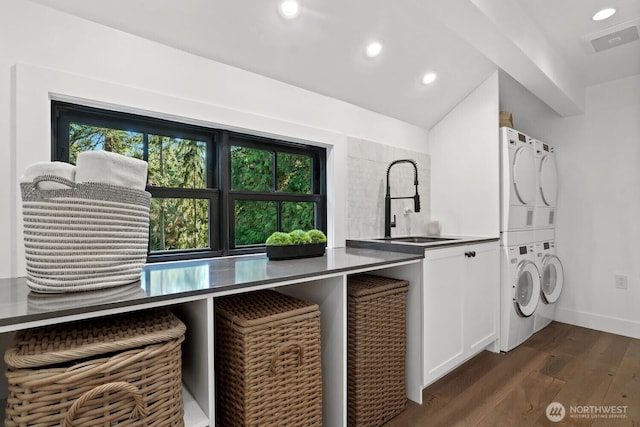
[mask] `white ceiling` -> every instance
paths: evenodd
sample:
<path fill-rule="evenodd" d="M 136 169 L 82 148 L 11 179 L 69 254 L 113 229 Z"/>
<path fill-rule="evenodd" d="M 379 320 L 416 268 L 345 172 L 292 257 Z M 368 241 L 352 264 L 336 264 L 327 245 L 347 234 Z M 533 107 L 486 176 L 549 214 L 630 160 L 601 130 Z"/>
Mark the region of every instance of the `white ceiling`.
<path fill-rule="evenodd" d="M 39 0 L 32 1 L 186 51 L 345 101 L 429 129 L 496 69 L 502 68 L 562 115 L 576 114 L 584 109 L 584 87 L 640 73 L 640 41 L 595 54 L 588 53 L 581 41 L 582 36 L 640 17 L 640 0 L 402 0 L 300 0 L 301 12 L 296 20 L 286 21 L 276 13 L 277 0 Z M 385 43 L 382 54 L 373 60 L 363 55 L 364 46 L 375 38 Z M 618 13 L 608 21 L 597 23 L 589 19 L 597 10 L 610 5 L 618 9 Z M 421 85 L 420 78 L 427 70 L 439 73 L 436 82 L 428 86 Z"/>
<path fill-rule="evenodd" d="M 635 42 L 597 53 L 591 53 L 585 46 L 583 37 L 631 22 L 640 23 L 640 0 L 517 0 L 524 10 L 548 37 L 560 54 L 567 58 L 587 86 L 593 85 L 640 73 L 640 42 Z M 593 13 L 605 7 L 614 7 L 617 11 L 614 16 L 604 21 L 595 22 L 590 19 Z"/>

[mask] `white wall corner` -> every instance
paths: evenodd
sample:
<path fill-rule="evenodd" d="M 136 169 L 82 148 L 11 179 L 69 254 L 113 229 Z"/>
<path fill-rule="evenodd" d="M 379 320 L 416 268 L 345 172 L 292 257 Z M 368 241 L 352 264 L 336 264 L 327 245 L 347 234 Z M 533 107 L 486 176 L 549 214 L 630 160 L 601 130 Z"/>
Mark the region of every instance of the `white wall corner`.
<path fill-rule="evenodd" d="M 8 153 L 9 162 L 8 175 L 8 192 L 9 208 L 8 212 L 9 216 L 8 221 L 8 241 L 4 244 L 8 244 L 9 250 L 7 255 L 9 269 L 7 273 L 10 277 L 14 277 L 18 275 L 18 251 L 13 249 L 19 247 L 18 236 L 22 236 L 21 230 L 22 224 L 18 222 L 18 217 L 21 205 L 21 196 L 18 189 L 18 171 L 16 166 L 17 162 L 16 145 L 16 111 L 17 107 L 16 103 L 17 71 L 15 65 L 10 68 L 10 96 L 9 119 L 9 130 Z"/>
<path fill-rule="evenodd" d="M 342 247 L 346 245 L 347 231 L 347 223 L 346 219 L 348 214 L 347 201 L 348 192 L 346 187 L 343 183 L 347 182 L 347 155 L 346 138 L 344 135 L 340 135 L 332 146 L 327 149 L 327 187 L 328 191 L 327 198 L 327 213 L 328 245 L 334 247 Z"/>
<path fill-rule="evenodd" d="M 499 237 L 500 200 L 499 195 L 499 143 L 498 72 L 495 72 L 472 92 L 435 126 L 429 132 L 429 148 L 431 156 L 431 219 L 440 221 L 443 234 Z"/>

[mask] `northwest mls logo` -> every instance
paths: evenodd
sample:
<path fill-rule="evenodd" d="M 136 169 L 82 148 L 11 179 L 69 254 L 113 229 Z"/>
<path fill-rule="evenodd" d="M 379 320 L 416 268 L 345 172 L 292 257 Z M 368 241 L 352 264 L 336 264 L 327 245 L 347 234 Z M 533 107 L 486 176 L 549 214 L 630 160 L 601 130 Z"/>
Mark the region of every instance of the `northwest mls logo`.
<path fill-rule="evenodd" d="M 563 404 L 556 402 L 551 402 L 546 409 L 546 417 L 552 422 L 556 423 L 561 421 L 568 415 L 569 418 L 575 419 L 579 418 L 590 419 L 595 419 L 599 418 L 608 419 L 623 419 L 627 418 L 627 411 L 628 407 L 625 405 L 602 405 L 598 406 L 590 405 L 570 405 L 568 414 Z"/>
<path fill-rule="evenodd" d="M 564 405 L 558 402 L 551 402 L 546 409 L 546 415 L 548 419 L 552 422 L 559 422 L 563 420 L 566 414 L 566 411 Z"/>

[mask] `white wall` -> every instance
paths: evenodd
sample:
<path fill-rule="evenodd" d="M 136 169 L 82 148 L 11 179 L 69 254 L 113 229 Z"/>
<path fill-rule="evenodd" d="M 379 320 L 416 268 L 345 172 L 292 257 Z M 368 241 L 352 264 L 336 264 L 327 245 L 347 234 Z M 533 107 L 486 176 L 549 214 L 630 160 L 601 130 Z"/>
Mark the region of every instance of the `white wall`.
<path fill-rule="evenodd" d="M 557 113 L 504 71 L 499 71 L 499 103 L 500 111 L 507 111 L 513 114 L 513 127 L 518 130 L 536 139 L 552 143 L 553 136 L 548 132 L 558 123 L 561 118 Z"/>
<path fill-rule="evenodd" d="M 499 237 L 499 176 L 498 73 L 496 72 L 471 93 L 444 118 L 429 131 L 429 147 L 431 158 L 431 219 L 440 221 L 443 234 Z"/>
<path fill-rule="evenodd" d="M 183 52 L 22 0 L 4 0 L 0 17 L 0 108 L 0 139 L 5 155 L 0 157 L 0 197 L 8 202 L 0 205 L 0 278 L 24 274 L 17 178 L 30 162 L 50 159 L 50 98 L 56 98 L 127 111 L 142 112 L 156 117 L 178 119 L 186 122 L 242 130 L 325 146 L 329 148 L 329 238 L 332 245 L 341 246 L 346 236 L 346 137 L 351 136 L 424 152 L 428 132 L 421 128 L 324 96 Z"/>
<path fill-rule="evenodd" d="M 633 337 L 640 338 L 640 74 L 633 77 L 587 88 L 586 114 L 563 119 L 555 126 L 550 127 L 548 131 L 556 146 L 559 183 L 556 238 L 557 250 L 565 266 L 566 288 L 560 300 L 556 318 L 561 321 Z M 621 274 L 628 277 L 628 291 L 614 288 L 614 274 Z"/>

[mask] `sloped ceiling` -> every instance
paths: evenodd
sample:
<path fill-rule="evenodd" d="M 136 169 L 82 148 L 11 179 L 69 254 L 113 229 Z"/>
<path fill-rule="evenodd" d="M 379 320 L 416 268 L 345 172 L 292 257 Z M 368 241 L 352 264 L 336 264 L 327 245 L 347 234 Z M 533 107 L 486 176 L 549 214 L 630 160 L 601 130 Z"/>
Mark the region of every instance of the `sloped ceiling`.
<path fill-rule="evenodd" d="M 600 8 L 612 4 L 620 9 L 616 21 L 630 20 L 640 16 L 640 2 L 636 0 L 420 0 L 394 2 L 379 0 L 350 0 L 346 1 L 300 0 L 301 10 L 296 20 L 286 21 L 277 12 L 277 0 L 93 0 L 31 0 L 56 9 L 208 58 L 326 95 L 429 129 L 496 69 L 502 68 L 561 115 L 578 114 L 584 109 L 584 86 L 640 73 L 640 41 L 588 57 L 580 41 L 581 36 L 610 24 L 591 22 L 590 16 Z M 363 49 L 371 40 L 380 40 L 384 45 L 381 55 L 373 59 L 364 57 Z M 419 82 L 426 71 L 438 73 L 436 82 L 425 86 Z"/>

